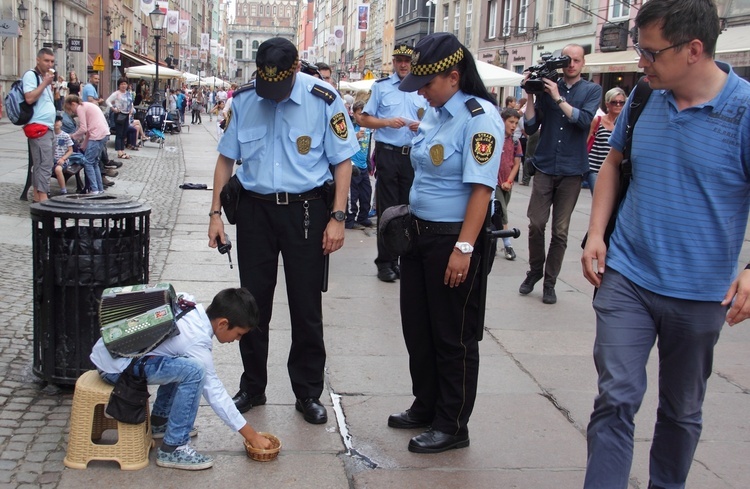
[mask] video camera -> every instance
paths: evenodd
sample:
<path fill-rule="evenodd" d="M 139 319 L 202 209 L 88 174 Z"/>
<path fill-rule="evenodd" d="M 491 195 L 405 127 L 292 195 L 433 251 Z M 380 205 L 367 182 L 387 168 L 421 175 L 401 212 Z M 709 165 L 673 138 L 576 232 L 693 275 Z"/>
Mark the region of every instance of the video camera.
<path fill-rule="evenodd" d="M 532 94 L 544 93 L 545 85 L 543 79 L 548 79 L 556 83 L 560 76 L 556 69 L 568 67 L 570 63 L 570 57 L 565 55 L 554 57 L 549 52 L 541 55 L 542 61 L 540 64 L 531 66 L 524 71 L 530 73 L 529 78 L 521 86 L 527 93 Z"/>

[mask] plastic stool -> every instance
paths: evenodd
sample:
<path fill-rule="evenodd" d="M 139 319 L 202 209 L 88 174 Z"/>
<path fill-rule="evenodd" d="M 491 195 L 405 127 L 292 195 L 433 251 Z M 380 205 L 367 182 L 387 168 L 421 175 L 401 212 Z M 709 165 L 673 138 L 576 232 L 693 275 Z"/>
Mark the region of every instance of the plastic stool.
<path fill-rule="evenodd" d="M 121 470 L 139 470 L 149 465 L 149 452 L 153 445 L 148 407 L 144 423 L 136 425 L 119 422 L 104 415 L 105 406 L 108 402 L 113 386 L 103 381 L 97 371 L 91 370 L 82 374 L 76 382 L 71 414 L 70 429 L 67 452 L 64 462 L 65 467 L 84 470 L 90 460 L 113 460 L 119 463 Z M 103 431 L 110 429 L 117 429 L 117 442 L 113 444 L 94 443 L 101 439 Z"/>

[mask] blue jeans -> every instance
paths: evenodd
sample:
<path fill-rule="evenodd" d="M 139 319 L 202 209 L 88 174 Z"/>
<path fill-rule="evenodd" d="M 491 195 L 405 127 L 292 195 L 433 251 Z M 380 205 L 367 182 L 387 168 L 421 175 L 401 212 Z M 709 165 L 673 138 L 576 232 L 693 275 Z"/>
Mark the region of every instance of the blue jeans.
<path fill-rule="evenodd" d="M 109 138 L 108 136 L 98 141 L 92 140 L 88 140 L 84 155 L 84 161 L 83 163 L 87 184 L 90 191 L 102 191 L 104 190 L 99 162 L 102 151 Z"/>
<path fill-rule="evenodd" d="M 593 304 L 597 317 L 597 330 L 594 348 L 594 359 L 598 374 L 598 393 L 587 431 L 588 457 L 584 488 L 623 489 L 627 487 L 633 457 L 634 417 L 640 406 L 647 387 L 646 364 L 654 343 L 658 338 L 659 372 L 659 400 L 650 457 L 650 488 L 684 488 L 687 476 L 702 429 L 702 408 L 708 378 L 712 370 L 713 349 L 719 337 L 728 309 L 717 302 L 705 302 L 676 299 L 656 294 L 636 285 L 613 269 L 607 268 Z"/>
<path fill-rule="evenodd" d="M 205 380 L 204 366 L 195 359 L 183 357 L 148 356 L 139 361 L 135 369 L 136 374 L 145 374 L 149 385 L 159 385 L 157 396 L 152 409 L 152 415 L 168 419 L 166 432 L 163 443 L 173 446 L 179 446 L 187 444 L 190 438 L 189 434 L 194 424 L 197 414 Z M 120 374 L 103 374 L 102 378 L 106 381 L 115 384 Z"/>
<path fill-rule="evenodd" d="M 593 171 L 589 171 L 585 176 L 584 179 L 588 184 L 592 196 L 593 196 L 594 188 L 598 175 L 598 170 L 597 172 Z"/>

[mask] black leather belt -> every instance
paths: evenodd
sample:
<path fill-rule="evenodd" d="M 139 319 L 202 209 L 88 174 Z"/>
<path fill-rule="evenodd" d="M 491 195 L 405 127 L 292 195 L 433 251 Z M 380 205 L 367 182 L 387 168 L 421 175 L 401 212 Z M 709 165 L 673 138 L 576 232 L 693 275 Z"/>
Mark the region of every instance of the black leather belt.
<path fill-rule="evenodd" d="M 414 218 L 413 222 L 418 235 L 459 235 L 463 224 L 462 222 L 433 222 Z"/>
<path fill-rule="evenodd" d="M 410 155 L 410 146 L 395 146 L 385 143 L 380 142 L 376 142 L 376 146 L 378 146 L 384 149 L 392 151 L 397 152 L 403 155 Z"/>
<path fill-rule="evenodd" d="M 323 189 L 321 187 L 302 193 L 296 193 L 280 192 L 269 194 L 260 194 L 249 190 L 245 190 L 252 198 L 272 202 L 278 205 L 286 205 L 292 202 L 299 202 L 303 201 L 321 199 L 325 197 Z"/>

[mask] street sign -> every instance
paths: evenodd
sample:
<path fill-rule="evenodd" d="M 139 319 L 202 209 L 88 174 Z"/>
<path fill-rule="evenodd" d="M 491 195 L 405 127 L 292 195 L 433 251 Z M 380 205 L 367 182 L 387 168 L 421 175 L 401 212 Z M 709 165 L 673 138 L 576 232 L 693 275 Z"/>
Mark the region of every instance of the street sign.
<path fill-rule="evenodd" d="M 84 45 L 83 39 L 79 38 L 69 38 L 68 41 L 68 51 L 73 52 L 83 52 L 83 43 Z"/>
<path fill-rule="evenodd" d="M 120 51 L 115 50 L 114 52 L 113 50 L 113 56 L 114 60 L 120 60 L 121 54 L 120 56 Z"/>
<path fill-rule="evenodd" d="M 117 40 L 114 40 L 113 43 L 113 50 L 115 51 L 119 51 L 121 48 L 121 41 Z"/>
<path fill-rule="evenodd" d="M 94 71 L 103 71 L 104 69 L 104 62 L 102 57 L 100 53 L 95 59 L 92 67 Z"/>
<path fill-rule="evenodd" d="M 113 59 L 112 61 L 112 65 L 115 66 L 121 66 L 121 60 L 117 59 Z"/>

